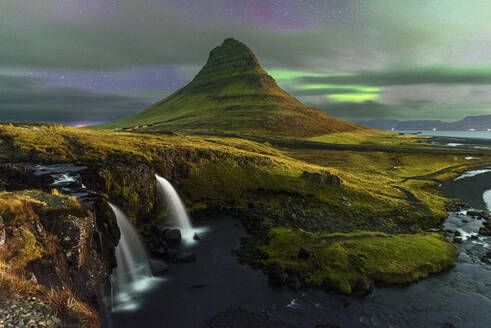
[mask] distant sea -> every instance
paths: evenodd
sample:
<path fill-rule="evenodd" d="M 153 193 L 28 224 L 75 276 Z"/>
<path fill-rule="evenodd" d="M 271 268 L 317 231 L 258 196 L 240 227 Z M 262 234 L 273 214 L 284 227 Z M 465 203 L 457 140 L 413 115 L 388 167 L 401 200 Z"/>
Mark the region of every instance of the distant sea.
<path fill-rule="evenodd" d="M 389 132 L 400 133 L 416 133 L 420 132 L 421 135 L 434 136 L 456 137 L 473 138 L 487 139 L 491 139 L 491 131 L 467 131 L 469 130 L 463 131 L 443 131 L 438 130 L 434 131 L 430 130 L 396 130 L 392 131 L 390 129 Z"/>

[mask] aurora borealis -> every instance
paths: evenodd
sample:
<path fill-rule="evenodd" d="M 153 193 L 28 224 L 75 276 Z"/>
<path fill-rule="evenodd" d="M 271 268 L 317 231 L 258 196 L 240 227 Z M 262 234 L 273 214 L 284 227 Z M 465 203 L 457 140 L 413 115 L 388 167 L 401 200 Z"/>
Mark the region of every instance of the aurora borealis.
<path fill-rule="evenodd" d="M 353 121 L 377 118 L 458 120 L 468 115 L 491 114 L 491 2 L 486 0 L 344 1 L 277 0 L 273 1 L 194 0 L 63 0 L 29 1 L 3 0 L 0 4 L 0 120 L 60 122 L 70 124 L 107 121 L 133 114 L 170 94 L 186 84 L 205 62 L 209 51 L 230 36 L 246 43 L 256 54 L 264 68 L 288 91 L 305 103 L 316 106 L 335 116 Z"/>

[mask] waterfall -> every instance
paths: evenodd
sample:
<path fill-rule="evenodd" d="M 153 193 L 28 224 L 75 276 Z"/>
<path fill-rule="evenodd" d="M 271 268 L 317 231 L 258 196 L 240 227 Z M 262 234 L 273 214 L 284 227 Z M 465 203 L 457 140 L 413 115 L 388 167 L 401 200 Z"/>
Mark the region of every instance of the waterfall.
<path fill-rule="evenodd" d="M 489 213 L 491 214 L 491 190 L 487 190 L 483 195 L 484 202 L 485 202 Z"/>
<path fill-rule="evenodd" d="M 117 207 L 109 202 L 109 204 L 115 214 L 120 233 L 120 239 L 115 251 L 117 266 L 111 278 L 111 285 L 112 289 L 111 302 L 114 310 L 131 310 L 137 307 L 134 301 L 137 297 L 138 293 L 149 287 L 149 282 L 153 280 L 150 265 L 145 248 L 136 231 L 124 213 Z"/>
<path fill-rule="evenodd" d="M 193 228 L 189 218 L 182 202 L 178 194 L 171 184 L 164 178 L 156 174 L 157 186 L 159 197 L 161 202 L 165 202 L 169 210 L 173 226 L 181 230 L 182 237 L 186 239 L 193 239 Z"/>

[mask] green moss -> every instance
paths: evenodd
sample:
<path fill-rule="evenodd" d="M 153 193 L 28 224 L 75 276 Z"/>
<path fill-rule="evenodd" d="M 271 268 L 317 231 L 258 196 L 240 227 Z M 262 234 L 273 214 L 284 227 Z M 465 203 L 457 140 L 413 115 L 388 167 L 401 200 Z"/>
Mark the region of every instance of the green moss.
<path fill-rule="evenodd" d="M 309 233 L 304 231 L 287 228 L 273 228 L 270 232 L 270 240 L 268 244 L 260 247 L 266 256 L 261 262 L 265 267 L 276 270 L 280 269 L 287 276 L 292 274 L 297 275 L 309 286 L 331 288 L 342 293 L 349 294 L 355 290 L 367 290 L 376 282 L 391 284 L 403 284 L 413 282 L 430 274 L 439 272 L 455 264 L 457 249 L 438 233 L 392 235 L 374 232 L 362 232 L 346 234 L 340 233 L 327 234 L 319 233 Z M 298 256 L 300 248 L 306 248 L 311 255 L 309 259 L 300 259 Z"/>
<path fill-rule="evenodd" d="M 13 245 L 12 254 L 11 258 L 7 261 L 12 268 L 17 269 L 23 269 L 29 262 L 42 257 L 43 253 L 43 249 L 41 245 L 37 243 L 37 241 L 33 233 L 24 227 L 22 227 L 13 231 Z"/>

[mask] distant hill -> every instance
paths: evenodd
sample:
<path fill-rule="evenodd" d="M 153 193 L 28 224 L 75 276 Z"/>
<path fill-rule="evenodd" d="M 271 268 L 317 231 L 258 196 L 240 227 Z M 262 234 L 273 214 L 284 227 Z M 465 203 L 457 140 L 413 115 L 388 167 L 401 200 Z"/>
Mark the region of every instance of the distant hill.
<path fill-rule="evenodd" d="M 459 130 L 467 130 L 471 129 L 480 130 L 484 130 L 491 129 L 491 115 L 483 115 L 479 116 L 468 116 L 461 120 L 449 123 L 438 120 L 425 120 L 405 121 L 381 119 L 357 122 L 364 126 L 377 129 L 388 130 L 392 129 L 399 130 L 431 130 L 433 129 L 454 131 Z"/>
<path fill-rule="evenodd" d="M 358 125 L 331 117 L 319 109 L 305 105 L 279 87 L 273 78 L 264 71 L 253 52 L 242 42 L 230 38 L 211 51 L 206 64 L 190 83 L 173 94 L 133 116 L 95 127 L 97 129 L 116 129 L 153 132 L 164 131 L 178 131 L 199 134 L 230 134 L 305 137 L 317 136 L 334 132 L 347 132 L 367 129 Z"/>

